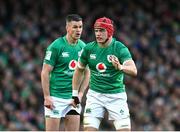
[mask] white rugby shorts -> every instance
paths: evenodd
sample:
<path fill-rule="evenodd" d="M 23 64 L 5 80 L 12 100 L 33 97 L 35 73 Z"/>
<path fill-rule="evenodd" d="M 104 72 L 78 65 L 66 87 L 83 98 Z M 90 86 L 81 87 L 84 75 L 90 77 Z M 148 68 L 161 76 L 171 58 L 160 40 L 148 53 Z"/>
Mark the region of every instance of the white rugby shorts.
<path fill-rule="evenodd" d="M 79 103 L 78 107 L 74 108 L 74 107 L 70 105 L 72 99 L 65 99 L 54 97 L 52 97 L 54 106 L 56 107 L 52 110 L 46 107 L 44 107 L 44 111 L 45 117 L 59 118 L 64 117 L 65 117 L 67 113 L 71 110 L 73 110 L 78 111 L 76 112 L 80 114 L 81 112 L 81 106 Z"/>
<path fill-rule="evenodd" d="M 91 117 L 103 118 L 105 110 L 104 108 L 106 108 L 108 112 L 109 116 L 109 120 L 114 120 L 114 121 L 128 118 L 130 117 L 129 110 L 127 103 L 127 96 L 125 92 L 121 93 L 111 94 L 104 94 L 96 92 L 90 89 L 89 90 L 87 94 L 87 99 L 85 108 L 84 112 L 84 116 Z"/>

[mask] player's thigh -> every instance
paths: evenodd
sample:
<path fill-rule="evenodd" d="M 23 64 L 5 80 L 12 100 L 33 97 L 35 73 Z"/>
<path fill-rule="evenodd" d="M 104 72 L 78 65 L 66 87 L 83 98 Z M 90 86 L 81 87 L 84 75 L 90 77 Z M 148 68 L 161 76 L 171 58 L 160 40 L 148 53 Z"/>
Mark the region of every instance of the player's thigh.
<path fill-rule="evenodd" d="M 129 111 L 129 110 L 128 106 L 126 102 L 121 102 L 123 103 L 118 103 L 118 105 L 114 105 L 112 104 L 108 106 L 110 107 L 107 107 L 107 108 L 109 115 L 109 119 L 111 120 L 124 119 L 130 116 Z"/>
<path fill-rule="evenodd" d="M 122 98 L 118 98 L 113 100 L 108 104 L 107 105 L 106 107 L 108 111 L 109 115 L 109 120 L 113 120 L 114 121 L 114 125 L 117 131 L 118 130 L 125 129 L 130 130 L 131 127 L 130 118 L 129 110 L 127 102 L 127 97 L 125 93 L 122 93 L 118 96 Z"/>
<path fill-rule="evenodd" d="M 104 105 L 102 101 L 103 100 L 101 97 L 101 101 L 99 98 L 97 98 L 99 95 L 99 93 L 97 93 L 91 90 L 88 90 L 91 92 L 88 92 L 87 97 L 86 104 L 84 112 L 84 116 L 87 117 L 87 116 L 92 117 L 104 118 L 103 117 L 105 111 L 104 108 Z"/>
<path fill-rule="evenodd" d="M 126 93 L 117 93 L 119 94 L 115 94 L 109 97 L 109 101 L 107 102 L 110 102 L 106 104 L 106 107 L 108 111 L 109 115 L 109 119 L 112 120 L 124 119 L 130 116 L 129 111 L 129 110 L 127 102 L 127 97 Z"/>
<path fill-rule="evenodd" d="M 104 107 L 100 106 L 102 105 L 94 104 L 90 104 L 92 105 L 87 105 L 85 106 L 84 115 L 86 118 L 87 116 L 94 117 L 103 118 L 105 110 Z"/>
<path fill-rule="evenodd" d="M 84 120 L 83 118 L 84 130 L 87 131 L 94 131 L 99 129 L 99 126 L 102 118 L 103 118 L 105 111 L 104 107 L 97 101 L 93 100 L 89 101 L 86 104 L 84 112 Z"/>
<path fill-rule="evenodd" d="M 59 131 L 60 121 L 61 119 L 60 118 L 56 118 L 46 117 L 45 120 L 45 127 L 46 131 Z"/>
<path fill-rule="evenodd" d="M 69 111 L 65 117 L 65 121 L 64 119 L 65 123 L 65 131 L 79 131 L 80 125 L 80 115 L 77 111 L 73 110 L 70 111 L 70 113 Z"/>

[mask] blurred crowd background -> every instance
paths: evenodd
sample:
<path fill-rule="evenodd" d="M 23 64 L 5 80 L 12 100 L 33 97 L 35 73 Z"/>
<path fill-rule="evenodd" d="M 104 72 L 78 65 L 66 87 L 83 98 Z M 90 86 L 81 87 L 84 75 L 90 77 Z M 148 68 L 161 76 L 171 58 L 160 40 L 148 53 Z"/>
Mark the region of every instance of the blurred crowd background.
<path fill-rule="evenodd" d="M 171 131 L 180 130 L 180 0 L 138 0 L 134 1 L 130 0 L 68 0 L 4 0 L 0 0 L 0 130 L 44 130 L 43 101 L 43 97 L 40 79 L 43 58 L 46 48 L 52 41 L 58 37 L 65 35 L 65 18 L 67 14 L 77 13 L 82 16 L 84 23 L 84 30 L 81 38 L 86 42 L 94 40 L 93 24 L 96 18 L 104 16 L 108 17 L 114 20 L 115 30 L 114 36 L 125 44 L 130 50 L 136 63 L 138 70 L 138 76 L 134 78 L 126 76 L 126 89 L 128 96 L 128 102 L 130 110 L 132 122 L 132 130 L 136 131 L 141 130 L 141 131 L 158 130 L 162 131 L 171 130 Z M 113 125 L 104 119 L 99 130 L 114 130 Z M 82 104 L 84 106 L 85 99 Z"/>

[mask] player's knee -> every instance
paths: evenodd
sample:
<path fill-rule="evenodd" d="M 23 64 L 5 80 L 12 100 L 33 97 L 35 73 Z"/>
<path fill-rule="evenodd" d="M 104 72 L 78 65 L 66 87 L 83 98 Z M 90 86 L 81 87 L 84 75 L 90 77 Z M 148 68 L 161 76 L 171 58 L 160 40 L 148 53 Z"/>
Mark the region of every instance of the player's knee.
<path fill-rule="evenodd" d="M 114 123 L 114 127 L 115 125 L 116 130 L 127 129 L 131 130 L 129 129 L 131 129 L 130 117 L 127 118 L 119 120 L 115 120 Z"/>
<path fill-rule="evenodd" d="M 101 120 L 95 117 L 84 117 L 84 128 L 88 127 L 92 127 L 98 129 L 99 129 L 100 121 Z"/>

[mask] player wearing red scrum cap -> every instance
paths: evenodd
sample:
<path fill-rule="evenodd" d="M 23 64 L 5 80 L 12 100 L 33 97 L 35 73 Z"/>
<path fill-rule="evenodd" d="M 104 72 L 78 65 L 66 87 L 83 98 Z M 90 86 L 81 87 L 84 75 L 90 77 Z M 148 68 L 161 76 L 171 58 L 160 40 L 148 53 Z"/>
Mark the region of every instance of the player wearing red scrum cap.
<path fill-rule="evenodd" d="M 109 112 L 109 120 L 112 120 L 116 129 L 119 130 L 130 131 L 131 127 L 129 111 L 127 103 L 127 96 L 125 90 L 125 86 L 123 82 L 124 78 L 124 73 L 133 76 L 137 76 L 137 70 L 135 64 L 127 47 L 122 43 L 113 38 L 114 28 L 112 20 L 103 16 L 102 18 L 97 19 L 94 25 L 94 29 L 95 33 L 96 41 L 90 42 L 83 50 L 78 62 L 78 66 L 75 71 L 73 78 L 73 89 L 74 93 L 77 93 L 81 80 L 83 76 L 83 72 L 87 64 L 91 72 L 90 83 L 90 88 L 87 94 L 87 98 L 84 116 L 84 130 L 98 130 L 101 120 L 104 115 L 105 109 Z M 76 104 L 74 101 L 74 107 Z"/>

